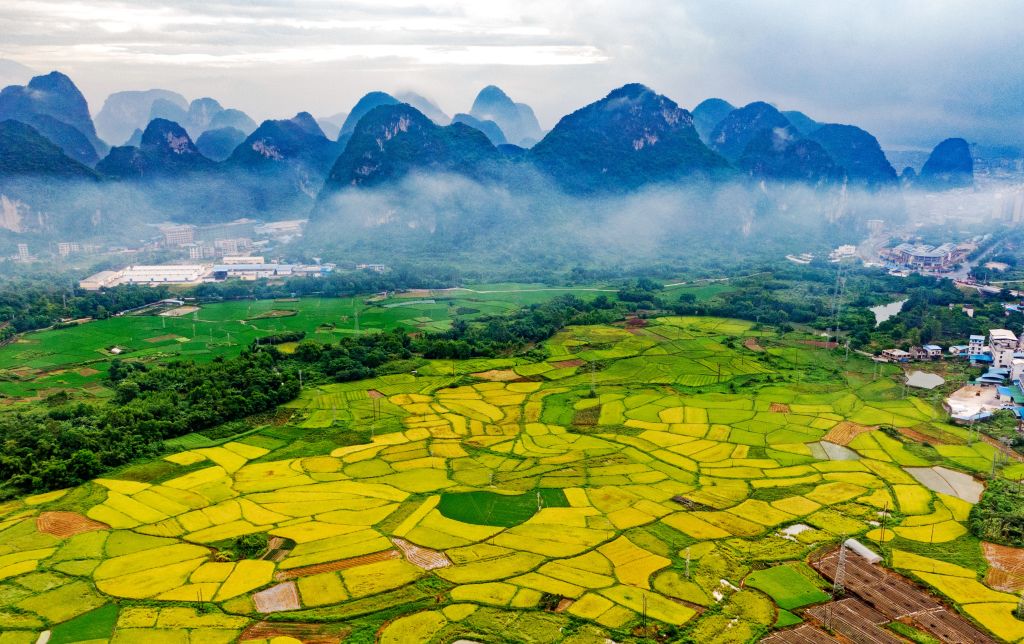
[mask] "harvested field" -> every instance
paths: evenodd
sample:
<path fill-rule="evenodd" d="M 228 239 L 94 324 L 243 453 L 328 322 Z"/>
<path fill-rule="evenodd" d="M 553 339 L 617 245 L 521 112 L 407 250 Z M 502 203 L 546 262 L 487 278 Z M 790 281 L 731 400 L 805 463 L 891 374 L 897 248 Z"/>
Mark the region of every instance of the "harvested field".
<path fill-rule="evenodd" d="M 474 377 L 493 382 L 508 382 L 521 379 L 521 376 L 511 369 L 494 369 L 486 371 L 470 374 Z"/>
<path fill-rule="evenodd" d="M 96 375 L 100 373 L 100 371 L 90 367 L 84 367 L 74 371 L 79 375 L 83 377 L 90 377 Z"/>
<path fill-rule="evenodd" d="M 777 403 L 773 402 L 770 405 L 769 411 L 777 413 L 791 413 L 789 405 L 784 403 Z"/>
<path fill-rule="evenodd" d="M 179 336 L 172 334 L 165 334 L 163 335 L 147 338 L 144 341 L 148 343 L 157 343 L 176 340 Z"/>
<path fill-rule="evenodd" d="M 404 553 L 406 559 L 411 563 L 424 570 L 432 570 L 447 567 L 453 564 L 444 553 L 418 546 L 400 538 L 394 537 L 390 540 Z"/>
<path fill-rule="evenodd" d="M 597 426 L 600 416 L 601 408 L 600 404 L 595 406 L 576 411 L 573 417 L 573 424 L 577 426 Z"/>
<path fill-rule="evenodd" d="M 283 581 L 322 573 L 348 569 L 372 563 L 401 558 L 401 553 L 397 550 L 389 550 L 341 560 L 280 571 L 274 575 L 276 580 Z"/>
<path fill-rule="evenodd" d="M 298 594 L 297 587 L 294 581 L 288 581 L 274 586 L 253 595 L 253 600 L 257 611 L 261 613 L 269 613 L 301 609 L 301 605 Z"/>
<path fill-rule="evenodd" d="M 555 608 L 555 612 L 561 613 L 568 609 L 568 608 L 576 601 L 570 598 L 562 598 L 559 602 Z"/>
<path fill-rule="evenodd" d="M 296 639 L 306 644 L 338 644 L 349 634 L 349 629 L 336 624 L 264 622 L 266 621 L 253 624 L 244 630 L 239 637 L 239 641 L 262 640 L 270 640 L 276 637 L 288 637 Z"/>
<path fill-rule="evenodd" d="M 161 313 L 158 315 L 165 317 L 179 317 L 193 313 L 199 310 L 199 307 L 195 306 L 183 306 L 168 310 Z"/>
<path fill-rule="evenodd" d="M 822 440 L 841 445 L 846 446 L 858 436 L 864 433 L 878 429 L 877 426 L 868 426 L 862 425 L 848 421 L 842 421 L 834 427 L 824 436 Z"/>
<path fill-rule="evenodd" d="M 381 398 L 386 398 L 386 395 L 375 389 L 371 389 L 367 391 L 368 397 L 372 399 Z"/>
<path fill-rule="evenodd" d="M 985 558 L 990 564 L 985 581 L 987 585 L 1000 590 L 1017 593 L 1024 589 L 1024 549 L 1005 546 L 983 542 L 982 547 Z"/>
<path fill-rule="evenodd" d="M 917 442 L 921 443 L 942 444 L 946 442 L 935 436 L 928 435 L 910 428 L 897 428 L 898 432 L 905 437 Z"/>
<path fill-rule="evenodd" d="M 763 352 L 766 350 L 758 342 L 756 338 L 748 338 L 744 341 L 743 346 L 750 350 L 757 352 Z"/>
<path fill-rule="evenodd" d="M 88 518 L 75 512 L 55 511 L 41 513 L 36 520 L 37 531 L 64 538 L 78 534 L 93 531 L 110 529 L 108 525 Z"/>
<path fill-rule="evenodd" d="M 560 361 L 549 362 L 549 364 L 557 369 L 576 367 L 584 365 L 585 361 L 581 359 L 572 359 L 568 360 L 564 360 Z"/>

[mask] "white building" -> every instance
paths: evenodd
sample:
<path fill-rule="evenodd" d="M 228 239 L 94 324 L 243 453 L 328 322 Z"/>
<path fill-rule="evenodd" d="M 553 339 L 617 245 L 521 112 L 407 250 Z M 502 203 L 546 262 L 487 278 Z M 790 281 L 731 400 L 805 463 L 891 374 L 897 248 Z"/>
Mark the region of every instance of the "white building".
<path fill-rule="evenodd" d="M 18 261 L 23 262 L 28 262 L 31 258 L 29 251 L 28 245 L 24 243 L 17 243 L 17 257 Z"/>
<path fill-rule="evenodd" d="M 101 271 L 84 279 L 79 282 L 79 286 L 85 290 L 97 290 L 107 287 L 115 286 L 119 281 L 123 271 Z"/>
<path fill-rule="evenodd" d="M 292 276 L 294 265 L 286 264 L 272 264 L 256 263 L 254 264 L 225 264 L 214 266 L 212 273 L 214 279 L 224 279 L 232 277 L 239 278 L 243 280 L 252 280 Z"/>
<path fill-rule="evenodd" d="M 989 345 L 993 360 L 993 368 L 1009 368 L 1011 365 L 1018 346 L 1018 338 L 1013 332 L 1006 329 L 990 329 L 989 334 Z"/>
<path fill-rule="evenodd" d="M 137 265 L 128 267 L 119 271 L 103 271 L 80 281 L 81 288 L 88 290 L 94 290 L 126 284 L 148 285 L 171 284 L 198 284 L 210 271 L 210 265 Z"/>

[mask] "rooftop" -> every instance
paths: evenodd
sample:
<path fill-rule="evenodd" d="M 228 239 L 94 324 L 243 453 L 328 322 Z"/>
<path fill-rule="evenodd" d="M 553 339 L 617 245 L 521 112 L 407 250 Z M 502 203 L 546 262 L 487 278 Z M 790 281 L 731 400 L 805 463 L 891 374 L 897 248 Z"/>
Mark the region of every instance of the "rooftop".
<path fill-rule="evenodd" d="M 1017 341 L 1017 336 L 1012 331 L 1005 329 L 990 329 L 989 332 L 990 338 L 994 340 L 998 340 Z"/>

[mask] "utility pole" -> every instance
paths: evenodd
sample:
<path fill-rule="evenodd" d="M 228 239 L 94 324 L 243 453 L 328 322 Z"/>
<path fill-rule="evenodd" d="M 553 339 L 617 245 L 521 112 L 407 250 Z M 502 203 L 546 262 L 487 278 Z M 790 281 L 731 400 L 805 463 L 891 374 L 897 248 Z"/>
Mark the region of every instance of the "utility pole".
<path fill-rule="evenodd" d="M 884 549 L 886 521 L 887 520 L 889 507 L 888 501 L 885 501 L 881 519 L 880 534 L 878 542 L 880 551 L 882 552 L 884 560 L 885 554 Z"/>

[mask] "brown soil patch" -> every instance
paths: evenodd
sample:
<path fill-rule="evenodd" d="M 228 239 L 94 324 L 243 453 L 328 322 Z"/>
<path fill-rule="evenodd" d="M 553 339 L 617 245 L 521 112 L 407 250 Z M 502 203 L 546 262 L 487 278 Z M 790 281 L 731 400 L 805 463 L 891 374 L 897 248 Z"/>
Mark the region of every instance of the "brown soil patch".
<path fill-rule="evenodd" d="M 101 372 L 97 370 L 89 367 L 82 367 L 75 372 L 82 377 L 90 377 L 96 375 Z"/>
<path fill-rule="evenodd" d="M 900 434 L 914 441 L 922 443 L 925 442 L 933 443 L 941 442 L 936 439 L 936 437 L 928 435 L 910 428 L 897 428 Z"/>
<path fill-rule="evenodd" d="M 246 628 L 239 637 L 239 641 L 260 640 L 269 640 L 276 637 L 290 637 L 299 640 L 305 644 L 338 644 L 350 633 L 350 629 L 339 624 L 268 622 L 264 621 L 253 624 Z"/>
<path fill-rule="evenodd" d="M 384 398 L 387 396 L 376 389 L 372 389 L 367 392 L 369 398 L 373 399 Z"/>
<path fill-rule="evenodd" d="M 743 346 L 752 351 L 759 352 L 764 352 L 765 350 L 758 342 L 756 338 L 748 338 L 744 340 Z"/>
<path fill-rule="evenodd" d="M 921 425 L 921 429 L 901 428 L 896 428 L 903 436 L 919 442 L 928 442 L 932 444 L 942 444 L 961 445 L 965 444 L 965 440 L 952 434 L 925 425 Z"/>
<path fill-rule="evenodd" d="M 986 584 L 999 590 L 1016 593 L 1024 589 L 1024 549 L 983 542 L 982 547 L 985 556 L 990 565 L 986 577 Z"/>
<path fill-rule="evenodd" d="M 495 369 L 487 371 L 470 374 L 474 377 L 494 382 L 507 382 L 520 379 L 520 375 L 509 369 L 501 370 Z"/>
<path fill-rule="evenodd" d="M 91 519 L 83 515 L 74 512 L 58 511 L 40 513 L 36 520 L 37 531 L 64 538 L 78 534 L 92 531 L 110 529 L 108 525 Z"/>
<path fill-rule="evenodd" d="M 561 368 L 578 367 L 584 365 L 585 361 L 581 359 L 573 359 L 569 360 L 565 360 L 548 363 L 554 367 L 561 369 Z"/>
<path fill-rule="evenodd" d="M 166 334 L 164 335 L 158 336 L 145 339 L 144 341 L 148 343 L 157 343 L 176 340 L 178 336 L 174 334 Z"/>
<path fill-rule="evenodd" d="M 848 421 L 843 421 L 832 428 L 822 439 L 826 441 L 845 446 L 861 434 L 878 429 L 877 426 L 864 426 Z"/>
<path fill-rule="evenodd" d="M 418 546 L 402 539 L 393 537 L 391 540 L 405 554 L 405 558 L 411 563 L 424 570 L 431 570 L 451 566 L 451 562 L 444 553 Z"/>
<path fill-rule="evenodd" d="M 261 613 L 269 613 L 301 609 L 297 587 L 294 581 L 289 581 L 274 586 L 253 595 L 253 600 L 257 611 Z"/>
<path fill-rule="evenodd" d="M 289 580 L 321 573 L 342 570 L 377 562 L 400 558 L 402 554 L 397 550 L 388 550 L 352 558 L 280 571 L 275 574 L 275 579 L 281 581 Z"/>
<path fill-rule="evenodd" d="M 782 403 L 771 403 L 769 411 L 777 413 L 791 413 L 790 407 L 786 404 Z"/>
<path fill-rule="evenodd" d="M 570 598 L 562 598 L 559 602 L 555 608 L 555 612 L 559 613 L 563 612 L 573 604 L 574 600 Z"/>

